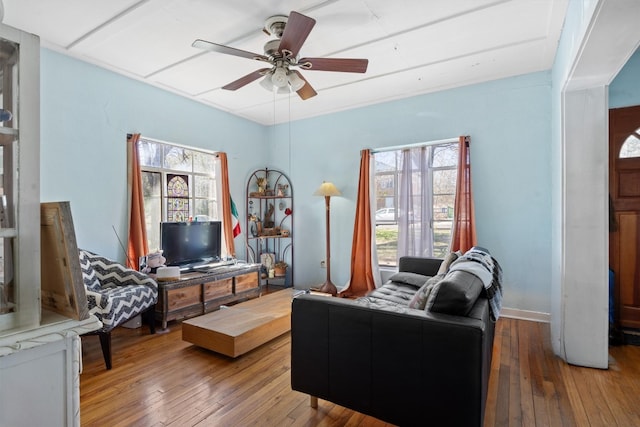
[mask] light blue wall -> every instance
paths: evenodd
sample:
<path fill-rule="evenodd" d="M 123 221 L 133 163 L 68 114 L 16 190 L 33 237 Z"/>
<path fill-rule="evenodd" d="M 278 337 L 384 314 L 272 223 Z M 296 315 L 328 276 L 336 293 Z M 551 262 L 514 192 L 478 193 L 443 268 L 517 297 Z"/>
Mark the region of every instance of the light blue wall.
<path fill-rule="evenodd" d="M 382 104 L 267 128 L 43 48 L 42 55 L 42 201 L 71 200 L 79 245 L 118 259 L 124 259 L 111 225 L 123 237 L 126 233 L 126 166 L 125 135 L 135 131 L 150 137 L 229 153 L 231 191 L 243 219 L 245 183 L 252 170 L 266 166 L 279 169 L 291 176 L 295 198 L 295 285 L 305 287 L 322 283 L 326 275 L 319 262 L 325 257 L 324 200 L 311 195 L 324 179 L 332 181 L 343 191 L 343 197 L 331 198 L 332 280 L 340 286 L 348 282 L 360 153 L 364 149 L 471 135 L 472 169 L 479 244 L 488 247 L 504 268 L 505 306 L 544 312 L 550 312 L 551 189 L 550 164 L 551 114 L 551 74 L 546 71 Z M 245 246 L 236 238 L 240 257 Z"/>
<path fill-rule="evenodd" d="M 640 105 L 640 49 L 638 49 L 621 70 L 609 86 L 609 104 L 610 108 L 619 108 Z"/>
<path fill-rule="evenodd" d="M 268 155 L 264 127 L 221 111 L 43 48 L 41 58 L 41 201 L 70 201 L 78 245 L 115 259 L 124 260 L 124 255 L 112 226 L 126 245 L 127 222 L 126 189 L 126 134 L 139 132 L 144 136 L 217 151 L 224 151 L 228 153 L 231 194 L 236 201 L 244 200 L 245 187 L 244 181 L 250 170 L 264 165 L 263 159 Z M 241 239 L 237 239 L 243 254 Z"/>
<path fill-rule="evenodd" d="M 322 283 L 325 273 L 319 262 L 325 257 L 324 230 L 324 200 L 311 195 L 323 180 L 332 181 L 343 193 L 343 197 L 331 198 L 332 279 L 339 287 L 349 280 L 350 258 L 361 148 L 374 148 L 471 135 L 472 170 L 479 244 L 488 248 L 503 266 L 505 286 L 505 306 L 544 312 L 550 311 L 550 156 L 551 86 L 550 73 L 542 72 L 412 98 L 291 123 L 291 162 L 286 155 L 272 161 L 273 167 L 288 171 L 295 187 L 295 202 L 296 284 L 309 285 Z M 270 140 L 278 153 L 287 153 L 289 149 L 289 124 L 277 127 Z"/>

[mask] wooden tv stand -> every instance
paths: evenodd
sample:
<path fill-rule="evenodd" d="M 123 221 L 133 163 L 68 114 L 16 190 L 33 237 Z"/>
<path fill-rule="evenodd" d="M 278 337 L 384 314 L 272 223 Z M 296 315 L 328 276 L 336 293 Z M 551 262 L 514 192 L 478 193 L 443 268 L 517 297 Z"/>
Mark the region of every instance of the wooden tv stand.
<path fill-rule="evenodd" d="M 216 310 L 222 305 L 250 298 L 259 296 L 261 291 L 260 272 L 260 264 L 239 263 L 234 265 L 219 267 L 208 273 L 196 272 L 183 273 L 178 280 L 164 281 L 158 281 L 158 300 L 155 311 L 155 319 L 161 321 L 163 329 L 166 329 L 168 321 L 193 317 Z"/>

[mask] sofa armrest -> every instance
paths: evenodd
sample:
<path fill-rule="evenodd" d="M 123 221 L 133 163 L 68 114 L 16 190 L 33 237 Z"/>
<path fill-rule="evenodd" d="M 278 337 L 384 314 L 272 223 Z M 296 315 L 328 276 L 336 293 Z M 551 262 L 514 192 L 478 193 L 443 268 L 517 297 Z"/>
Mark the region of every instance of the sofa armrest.
<path fill-rule="evenodd" d="M 438 258 L 416 257 L 404 256 L 399 259 L 398 268 L 400 272 L 410 272 L 427 276 L 435 276 L 443 260 Z"/>
<path fill-rule="evenodd" d="M 406 309 L 399 312 L 365 307 L 352 300 L 308 295 L 301 295 L 294 299 L 292 305 L 291 354 L 291 374 L 292 388 L 398 425 L 482 425 L 490 360 L 491 343 L 493 336 L 493 324 L 477 319 Z M 484 308 L 488 320 L 488 305 Z"/>

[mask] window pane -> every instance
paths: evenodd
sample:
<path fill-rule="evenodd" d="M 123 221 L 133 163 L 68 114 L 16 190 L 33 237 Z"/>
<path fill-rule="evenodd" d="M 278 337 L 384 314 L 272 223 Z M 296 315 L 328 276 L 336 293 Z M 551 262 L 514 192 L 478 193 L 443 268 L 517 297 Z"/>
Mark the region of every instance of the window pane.
<path fill-rule="evenodd" d="M 444 258 L 447 253 L 451 239 L 452 229 L 452 221 L 434 221 L 433 226 L 434 230 L 434 252 L 433 256 L 439 258 Z"/>
<path fill-rule="evenodd" d="M 161 210 L 161 198 L 159 197 L 145 197 L 144 199 L 145 219 L 149 249 L 152 253 L 155 249 L 160 249 L 159 226 L 162 217 Z"/>
<path fill-rule="evenodd" d="M 433 218 L 435 220 L 452 220 L 454 211 L 455 195 L 451 194 L 449 195 L 438 195 L 434 196 L 434 200 L 433 209 L 434 209 Z"/>
<path fill-rule="evenodd" d="M 167 198 L 167 221 L 172 222 L 183 222 L 189 220 L 189 199 L 185 198 Z"/>
<path fill-rule="evenodd" d="M 162 148 L 161 144 L 151 141 L 141 139 L 137 144 L 140 160 L 140 166 L 161 167 L 162 163 L 161 161 L 162 157 Z"/>
<path fill-rule="evenodd" d="M 458 161 L 458 145 L 456 142 L 451 144 L 435 146 L 433 153 L 433 162 L 432 160 L 433 167 L 437 167 L 456 166 Z"/>
<path fill-rule="evenodd" d="M 454 194 L 456 189 L 457 169 L 445 169 L 443 170 L 437 170 L 433 171 L 433 194 Z"/>
<path fill-rule="evenodd" d="M 637 133 L 640 131 L 640 129 L 638 129 L 635 134 L 630 135 L 626 140 L 621 148 L 620 153 L 620 158 L 629 158 L 640 157 L 640 140 Z"/>
<path fill-rule="evenodd" d="M 208 177 L 200 176 L 194 176 L 194 185 L 195 197 L 200 198 L 206 198 L 215 199 L 215 182 L 212 178 Z"/>
<path fill-rule="evenodd" d="M 392 266 L 397 264 L 398 228 L 397 224 L 390 224 L 382 225 L 376 225 L 376 245 L 379 265 Z"/>
<path fill-rule="evenodd" d="M 146 228 L 149 248 L 152 251 L 159 248 L 159 224 L 162 218 L 161 205 L 161 186 L 162 178 L 160 173 L 154 172 L 148 172 L 142 171 L 142 186 L 144 203 Z"/>
<path fill-rule="evenodd" d="M 388 152 L 382 152 L 374 154 L 375 162 L 375 168 L 376 172 L 395 171 L 397 168 L 397 151 L 390 151 Z"/>
<path fill-rule="evenodd" d="M 165 145 L 164 168 L 171 169 L 181 171 L 192 171 L 192 163 L 193 151 L 181 147 Z"/>
<path fill-rule="evenodd" d="M 193 168 L 194 172 L 201 173 L 206 173 L 214 176 L 214 165 L 215 155 L 208 153 L 193 151 Z"/>
<path fill-rule="evenodd" d="M 208 217 L 212 220 L 218 219 L 217 211 L 216 211 L 214 203 L 212 200 L 200 199 L 196 199 L 194 206 L 194 215 L 204 215 Z"/>
<path fill-rule="evenodd" d="M 189 183 L 188 185 L 189 175 L 181 175 L 167 174 L 167 195 L 170 197 L 189 197 Z"/>
<path fill-rule="evenodd" d="M 142 184 L 143 196 L 146 200 L 147 197 L 157 197 L 161 196 L 161 174 L 156 172 L 150 172 L 142 171 Z"/>
<path fill-rule="evenodd" d="M 395 187 L 395 174 L 386 174 L 382 175 L 376 175 L 375 179 L 376 197 L 376 208 L 395 207 L 395 196 L 396 192 Z"/>

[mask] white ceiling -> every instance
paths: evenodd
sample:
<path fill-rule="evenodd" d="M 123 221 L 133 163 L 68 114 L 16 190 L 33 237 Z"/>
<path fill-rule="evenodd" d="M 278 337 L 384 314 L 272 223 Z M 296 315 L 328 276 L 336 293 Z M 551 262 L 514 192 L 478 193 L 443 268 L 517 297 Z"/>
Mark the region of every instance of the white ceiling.
<path fill-rule="evenodd" d="M 266 125 L 300 119 L 429 92 L 548 69 L 552 66 L 567 6 L 567 0 L 190 0 L 5 0 L 4 23 L 40 36 L 43 46 Z M 287 15 L 292 9 L 318 21 L 299 52 L 305 57 L 369 58 L 369 67 L 365 74 L 300 70 L 319 95 L 302 102 L 297 95 L 275 95 L 254 82 L 236 91 L 222 90 L 222 86 L 264 66 L 263 62 L 192 48 L 191 43 L 198 38 L 261 54 L 264 43 L 272 38 L 261 31 L 266 18 L 279 14 Z"/>

